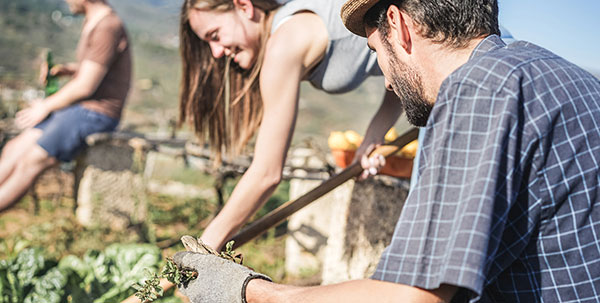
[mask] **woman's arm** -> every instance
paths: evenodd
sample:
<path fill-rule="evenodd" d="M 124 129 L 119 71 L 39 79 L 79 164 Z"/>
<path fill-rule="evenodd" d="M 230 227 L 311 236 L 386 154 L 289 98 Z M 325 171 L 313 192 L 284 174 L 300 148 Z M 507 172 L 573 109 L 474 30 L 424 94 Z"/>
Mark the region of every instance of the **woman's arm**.
<path fill-rule="evenodd" d="M 268 41 L 260 79 L 260 84 L 263 101 L 263 116 L 256 140 L 253 160 L 249 168 L 239 181 L 227 203 L 222 210 L 208 226 L 201 237 L 202 241 L 216 249 L 220 248 L 225 242 L 234 235 L 267 200 L 279 184 L 284 164 L 294 129 L 297 112 L 300 82 L 305 74 L 325 52 L 328 37 L 324 26 L 318 17 L 313 14 L 302 13 L 293 17 L 279 28 Z"/>
<path fill-rule="evenodd" d="M 239 181 L 227 203 L 221 211 L 207 227 L 201 237 L 203 242 L 217 250 L 240 229 L 263 204 L 274 191 L 280 180 L 283 167 L 295 125 L 300 82 L 306 73 L 323 57 L 328 41 L 327 31 L 320 18 L 311 13 L 301 13 L 293 17 L 278 28 L 269 40 L 260 79 L 261 92 L 264 104 L 262 121 L 258 132 L 252 164 Z M 134 295 L 120 303 L 134 303 L 141 302 Z M 164 279 L 160 281 L 166 291 L 174 285 Z"/>

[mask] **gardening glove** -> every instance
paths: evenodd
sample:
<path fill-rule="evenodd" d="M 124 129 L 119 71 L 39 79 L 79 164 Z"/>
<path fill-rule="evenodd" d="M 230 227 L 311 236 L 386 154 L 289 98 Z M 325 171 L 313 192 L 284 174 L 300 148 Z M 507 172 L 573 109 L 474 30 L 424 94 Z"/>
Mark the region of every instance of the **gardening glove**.
<path fill-rule="evenodd" d="M 263 279 L 269 281 L 273 281 L 267 276 L 253 271 L 246 267 L 212 254 L 205 254 L 186 251 L 175 253 L 173 260 L 179 267 L 192 268 L 198 272 L 198 277 L 187 284 L 178 286 L 181 292 L 189 298 L 192 303 L 246 303 L 245 294 L 247 284 L 253 279 Z"/>

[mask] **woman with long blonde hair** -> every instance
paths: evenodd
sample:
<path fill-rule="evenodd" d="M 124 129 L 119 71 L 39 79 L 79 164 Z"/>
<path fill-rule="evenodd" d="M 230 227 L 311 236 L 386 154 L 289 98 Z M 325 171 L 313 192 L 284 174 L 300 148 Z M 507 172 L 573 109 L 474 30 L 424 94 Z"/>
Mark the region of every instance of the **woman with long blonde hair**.
<path fill-rule="evenodd" d="M 262 206 L 280 182 L 286 156 L 294 129 L 298 106 L 300 82 L 306 80 L 319 89 L 332 93 L 346 92 L 355 88 L 369 76 L 381 74 L 376 61 L 376 55 L 369 50 L 365 39 L 354 35 L 345 29 L 338 16 L 343 0 L 293 0 L 281 5 L 274 0 L 186 0 L 182 8 L 180 28 L 180 44 L 183 67 L 181 90 L 180 119 L 190 121 L 198 137 L 211 145 L 216 157 L 239 154 L 253 134 L 257 133 L 252 164 L 241 178 L 223 209 L 208 226 L 200 239 L 217 250 Z M 365 139 L 357 153 L 358 157 L 364 154 L 368 147 L 382 142 L 386 131 L 394 124 L 401 112 L 400 102 L 393 93 L 388 93 L 366 132 Z M 373 157 L 372 162 L 375 167 L 381 166 L 380 157 Z"/>

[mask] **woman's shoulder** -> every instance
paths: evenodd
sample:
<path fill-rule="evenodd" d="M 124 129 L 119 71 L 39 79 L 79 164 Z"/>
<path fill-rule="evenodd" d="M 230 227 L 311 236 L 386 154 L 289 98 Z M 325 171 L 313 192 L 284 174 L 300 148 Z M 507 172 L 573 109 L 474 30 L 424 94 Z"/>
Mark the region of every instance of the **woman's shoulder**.
<path fill-rule="evenodd" d="M 289 20 L 279 26 L 272 34 L 267 43 L 266 56 L 276 56 L 282 58 L 295 58 L 299 57 L 309 61 L 314 61 L 318 57 L 322 57 L 326 50 L 329 40 L 328 33 L 324 23 L 319 16 L 311 12 L 301 12 L 290 16 Z"/>
<path fill-rule="evenodd" d="M 282 23 L 278 25 L 271 35 L 271 38 L 281 39 L 282 38 L 289 38 L 289 40 L 294 40 L 298 37 L 311 36 L 318 38 L 323 36 L 327 36 L 327 28 L 321 17 L 314 13 L 309 11 L 302 11 L 290 16 Z"/>

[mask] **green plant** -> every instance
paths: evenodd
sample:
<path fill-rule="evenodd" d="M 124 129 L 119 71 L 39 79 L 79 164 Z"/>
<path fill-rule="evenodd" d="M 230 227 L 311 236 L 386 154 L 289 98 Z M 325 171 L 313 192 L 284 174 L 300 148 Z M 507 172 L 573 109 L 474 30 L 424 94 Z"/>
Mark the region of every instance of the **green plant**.
<path fill-rule="evenodd" d="M 132 286 L 136 291 L 135 295 L 139 298 L 142 303 L 151 302 L 157 299 L 162 296 L 164 292 L 162 287 L 160 285 L 160 276 L 157 274 L 148 272 L 149 277 L 145 280 L 143 284 L 135 284 Z"/>
<path fill-rule="evenodd" d="M 115 244 L 108 247 L 103 251 L 90 250 L 81 259 L 75 256 L 69 255 L 58 262 L 45 256 L 43 249 L 26 249 L 17 254 L 14 258 L 0 261 L 0 303 L 31 303 L 36 302 L 59 303 L 65 302 L 94 303 L 120 302 L 131 295 L 131 285 L 138 283 L 144 279 L 142 268 L 157 268 L 161 258 L 159 248 L 149 245 L 129 245 Z"/>
<path fill-rule="evenodd" d="M 234 250 L 233 249 L 234 241 L 228 241 L 230 242 L 226 243 L 226 247 L 225 251 L 220 252 L 219 256 L 223 258 L 234 262 L 241 265 L 243 262 L 243 258 L 241 254 L 236 254 Z"/>
<path fill-rule="evenodd" d="M 148 279 L 143 282 L 143 284 L 137 283 L 132 286 L 136 291 L 135 295 L 139 298 L 142 303 L 153 302 L 163 295 L 164 291 L 160 284 L 160 279 L 165 278 L 172 283 L 177 285 L 186 284 L 193 280 L 197 277 L 198 273 L 192 269 L 180 267 L 170 258 L 167 258 L 167 262 L 160 275 L 148 272 Z"/>
<path fill-rule="evenodd" d="M 198 274 L 197 272 L 191 269 L 178 266 L 173 260 L 169 258 L 165 267 L 162 274 L 167 280 L 177 285 L 182 284 L 186 284 L 196 278 Z"/>

